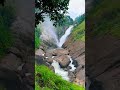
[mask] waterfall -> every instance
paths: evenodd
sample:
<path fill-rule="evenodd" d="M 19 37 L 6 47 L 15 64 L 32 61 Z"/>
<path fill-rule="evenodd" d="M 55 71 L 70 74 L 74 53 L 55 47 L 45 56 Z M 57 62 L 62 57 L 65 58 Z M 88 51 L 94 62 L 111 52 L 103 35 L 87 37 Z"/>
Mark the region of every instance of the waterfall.
<path fill-rule="evenodd" d="M 55 73 L 59 75 L 64 79 L 68 81 L 70 80 L 68 75 L 68 71 L 63 70 L 65 69 L 60 68 L 60 66 L 58 62 L 54 60 L 53 61 L 52 66 L 54 67 L 55 71 Z M 58 47 L 60 47 L 60 49 L 65 42 L 67 38 L 70 34 L 72 30 L 73 26 L 71 26 L 66 30 L 65 34 L 61 37 L 59 42 L 58 43 Z M 68 65 L 72 68 L 69 70 L 73 72 L 76 68 L 74 64 L 73 66 L 73 61 L 71 57 L 71 56 L 68 55 L 68 56 L 70 60 L 70 64 Z"/>
<path fill-rule="evenodd" d="M 62 47 L 62 46 L 66 40 L 67 38 L 70 34 L 72 30 L 73 26 L 70 26 L 66 31 L 64 35 L 60 38 L 60 40 L 58 44 L 58 47 Z"/>
<path fill-rule="evenodd" d="M 57 35 L 55 31 L 57 31 L 54 29 L 57 29 L 53 26 L 53 22 L 49 20 L 51 19 L 49 17 L 45 17 L 45 21 L 43 23 L 39 24 L 41 26 L 39 26 L 41 29 L 41 39 L 47 41 L 49 41 L 57 45 L 58 45 L 58 39 Z"/>
<path fill-rule="evenodd" d="M 60 39 L 59 41 L 57 35 L 55 31 L 57 31 L 54 29 L 57 29 L 53 26 L 53 22 L 51 21 L 50 21 L 49 17 L 45 17 L 45 21 L 43 23 L 39 24 L 41 26 L 39 26 L 41 29 L 41 39 L 47 41 L 48 43 L 48 41 L 53 43 L 57 45 L 59 49 L 60 47 L 61 49 L 62 45 L 63 45 L 70 34 L 72 30 L 73 26 L 72 24 L 68 29 L 67 29 L 65 33 Z M 51 65 L 54 67 L 55 71 L 55 73 L 59 75 L 64 79 L 68 81 L 70 80 L 68 75 L 68 71 L 66 71 L 62 68 L 60 66 L 58 62 L 53 59 L 53 61 Z M 70 62 L 69 66 L 72 68 L 69 70 L 73 72 L 76 68 L 73 64 L 73 61 L 71 57 L 72 56 L 68 56 L 70 60 Z M 53 55 L 52 59 L 54 57 Z M 47 56 L 46 59 L 48 58 Z"/>

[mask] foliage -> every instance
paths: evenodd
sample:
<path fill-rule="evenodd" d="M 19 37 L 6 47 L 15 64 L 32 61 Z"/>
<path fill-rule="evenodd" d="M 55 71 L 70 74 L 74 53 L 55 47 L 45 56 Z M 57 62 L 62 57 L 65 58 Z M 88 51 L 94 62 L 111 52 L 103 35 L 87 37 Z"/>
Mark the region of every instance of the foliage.
<path fill-rule="evenodd" d="M 59 26 L 68 26 L 73 24 L 73 20 L 70 16 L 66 15 L 65 17 L 64 15 L 64 18 L 59 20 L 58 22 L 57 22 Z"/>
<path fill-rule="evenodd" d="M 74 23 L 75 24 L 77 25 L 81 23 L 85 20 L 85 14 L 82 15 L 77 17 L 76 16 Z"/>
<path fill-rule="evenodd" d="M 115 37 L 120 38 L 120 26 L 119 22 L 120 20 L 120 16 L 119 11 L 120 13 L 120 9 L 119 5 L 120 1 L 118 0 L 115 2 L 112 0 L 103 0 L 105 1 L 99 0 L 99 5 L 97 5 L 91 9 L 91 10 L 87 16 L 87 22 L 90 23 L 88 30 L 90 33 L 89 32 L 90 37 L 88 38 L 93 37 L 99 36 L 100 37 L 104 35 L 110 35 Z"/>
<path fill-rule="evenodd" d="M 85 41 L 85 19 L 82 23 L 77 26 L 75 26 L 72 32 L 72 36 L 73 40 L 76 40 L 74 41 L 79 40 Z"/>
<path fill-rule="evenodd" d="M 41 41 L 40 36 L 40 28 L 36 27 L 35 30 L 35 49 L 38 49 L 40 45 Z"/>
<path fill-rule="evenodd" d="M 46 66 L 42 65 L 41 66 L 35 65 L 35 82 L 36 86 L 35 84 L 35 90 L 86 90 L 81 86 L 79 86 L 64 80 L 59 76 L 57 75 L 53 72 Z"/>
<path fill-rule="evenodd" d="M 12 37 L 10 29 L 11 23 L 13 22 L 14 18 L 14 11 L 12 7 L 6 6 L 8 7 L 0 7 L 0 57 L 1 57 L 6 53 L 8 48 L 12 45 Z"/>
<path fill-rule="evenodd" d="M 57 22 L 57 27 L 56 25 L 58 37 L 59 38 L 64 34 L 66 29 L 71 25 L 73 24 L 73 19 L 69 16 L 63 16 L 65 17 Z"/>
<path fill-rule="evenodd" d="M 55 20 L 53 21 L 57 22 L 62 18 L 63 18 L 65 13 L 67 12 L 68 8 L 69 0 L 35 0 L 35 7 L 36 9 L 35 18 L 36 16 L 35 21 L 36 25 L 39 24 L 40 21 L 44 21 L 44 16 L 47 15 L 52 19 L 50 20 Z"/>

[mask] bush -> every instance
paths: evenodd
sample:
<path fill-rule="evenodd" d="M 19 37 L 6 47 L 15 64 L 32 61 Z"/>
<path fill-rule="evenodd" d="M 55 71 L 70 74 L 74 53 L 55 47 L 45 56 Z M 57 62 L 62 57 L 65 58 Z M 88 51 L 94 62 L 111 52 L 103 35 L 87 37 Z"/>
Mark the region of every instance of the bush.
<path fill-rule="evenodd" d="M 72 37 L 74 41 L 78 40 L 85 41 L 85 19 L 82 23 L 74 27 L 73 31 L 72 32 Z"/>
<path fill-rule="evenodd" d="M 5 6 L 7 7 L 0 7 L 0 57 L 1 57 L 6 53 L 8 48 L 12 45 L 12 37 L 10 29 L 11 23 L 13 22 L 14 18 L 13 8 L 11 7 Z"/>
<path fill-rule="evenodd" d="M 35 30 L 35 49 L 38 49 L 40 45 L 41 41 L 40 36 L 40 28 L 36 27 Z"/>
<path fill-rule="evenodd" d="M 53 72 L 47 67 L 43 65 L 37 66 L 39 65 L 35 65 L 35 81 L 36 85 L 35 86 L 35 90 L 86 90 L 81 86 L 79 86 L 74 84 L 62 79 L 61 76 L 56 75 L 54 72 Z"/>

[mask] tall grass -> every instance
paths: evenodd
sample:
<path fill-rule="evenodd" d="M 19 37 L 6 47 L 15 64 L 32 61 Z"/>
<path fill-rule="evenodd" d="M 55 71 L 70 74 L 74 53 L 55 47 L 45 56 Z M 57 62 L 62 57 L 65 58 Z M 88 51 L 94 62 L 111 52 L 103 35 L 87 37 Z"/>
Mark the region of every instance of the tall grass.
<path fill-rule="evenodd" d="M 40 66 L 36 65 L 35 66 L 35 90 L 86 90 L 81 86 L 79 86 L 74 84 L 62 79 L 61 77 L 57 75 L 53 72 L 47 67 L 43 65 Z"/>
<path fill-rule="evenodd" d="M 85 41 L 85 19 L 83 22 L 76 26 L 74 28 L 72 32 L 72 37 L 74 41 L 78 40 Z"/>
<path fill-rule="evenodd" d="M 40 28 L 37 26 L 35 29 L 35 49 L 38 49 L 39 48 L 41 43 L 40 35 L 41 31 L 40 33 Z"/>

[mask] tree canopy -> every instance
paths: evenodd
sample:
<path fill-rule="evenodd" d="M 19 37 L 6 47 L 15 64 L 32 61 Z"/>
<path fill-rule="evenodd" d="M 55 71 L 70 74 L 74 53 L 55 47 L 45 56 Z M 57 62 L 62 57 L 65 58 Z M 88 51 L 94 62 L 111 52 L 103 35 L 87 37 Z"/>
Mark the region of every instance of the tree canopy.
<path fill-rule="evenodd" d="M 64 15 L 67 11 L 68 10 L 69 0 L 35 0 L 35 7 L 37 12 L 35 14 L 35 23 L 36 25 L 40 22 L 42 21 L 43 23 L 45 15 L 47 15 L 51 18 L 50 19 L 55 21 L 55 23 L 59 21 L 60 19 L 64 17 Z"/>
<path fill-rule="evenodd" d="M 85 19 L 85 14 L 83 14 L 75 18 L 74 24 L 80 25 L 78 24 L 82 23 Z"/>

